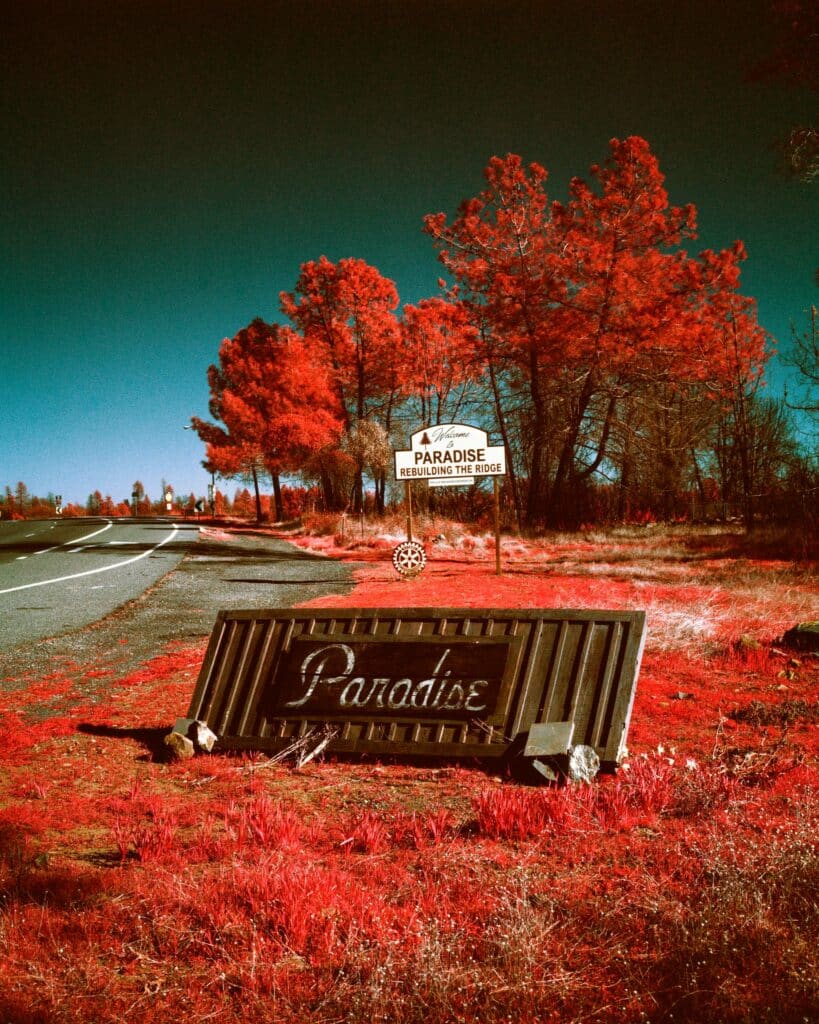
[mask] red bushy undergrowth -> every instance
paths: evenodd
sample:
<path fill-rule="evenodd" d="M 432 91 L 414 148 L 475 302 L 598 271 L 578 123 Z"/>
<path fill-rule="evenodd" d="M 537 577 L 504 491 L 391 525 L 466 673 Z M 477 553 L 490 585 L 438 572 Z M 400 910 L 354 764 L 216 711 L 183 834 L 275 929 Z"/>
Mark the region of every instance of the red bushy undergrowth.
<path fill-rule="evenodd" d="M 156 758 L 156 739 L 186 708 L 204 646 L 177 647 L 127 677 L 99 677 L 77 669 L 0 696 L 0 965 L 0 1020 L 6 1024 L 164 1021 L 181 1017 L 222 1022 L 549 1022 L 672 1022 L 800 1024 L 819 1015 L 815 953 L 817 938 L 816 659 L 783 651 L 775 642 L 783 620 L 799 618 L 809 591 L 803 577 L 744 564 L 733 585 L 727 563 L 708 603 L 686 611 L 690 574 L 639 589 L 649 563 L 637 561 L 632 579 L 620 575 L 615 550 L 596 548 L 601 561 L 568 564 L 575 550 L 554 548 L 550 571 L 497 578 L 471 562 L 432 564 L 427 580 L 433 600 L 469 593 L 471 603 L 515 605 L 515 595 L 549 606 L 557 593 L 576 606 L 609 593 L 609 604 L 635 606 L 648 593 L 650 632 L 629 734 L 630 753 L 620 771 L 590 784 L 528 789 L 470 766 L 420 767 L 326 760 L 298 771 L 252 756 L 211 755 L 173 764 Z M 393 604 L 421 603 L 416 586 L 383 578 L 376 563 L 355 593 L 334 603 L 366 604 L 380 595 Z"/>

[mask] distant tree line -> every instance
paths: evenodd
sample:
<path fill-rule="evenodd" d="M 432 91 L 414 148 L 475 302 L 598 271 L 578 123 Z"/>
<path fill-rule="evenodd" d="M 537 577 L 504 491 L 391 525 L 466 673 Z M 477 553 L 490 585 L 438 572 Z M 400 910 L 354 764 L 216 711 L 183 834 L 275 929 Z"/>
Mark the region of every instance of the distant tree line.
<path fill-rule="evenodd" d="M 138 481 L 132 493 L 138 494 L 135 510 L 132 500 L 114 501 L 110 495 L 104 495 L 98 489 L 91 493 L 84 504 L 69 502 L 58 505 L 54 493 L 42 497 L 31 494 L 22 480 L 13 489 L 8 485 L 0 495 L 0 520 L 18 520 L 52 518 L 59 514 L 63 519 L 88 516 L 121 517 L 167 515 L 164 481 L 159 499 L 152 500 Z M 215 515 L 251 519 L 257 518 L 259 511 L 254 497 L 247 487 L 237 486 L 232 497 L 218 487 L 214 491 Z M 307 511 L 315 510 L 320 501 L 318 490 L 309 488 L 285 486 L 282 490 L 282 502 L 288 518 L 295 518 Z M 172 515 L 194 514 L 197 500 L 202 502 L 204 513 L 211 513 L 205 498 L 191 495 L 174 495 L 171 510 Z M 262 518 L 272 518 L 271 496 L 262 494 L 259 499 Z"/>
<path fill-rule="evenodd" d="M 403 497 L 391 482 L 392 450 L 406 446 L 411 431 L 441 422 L 467 422 L 481 427 L 506 447 L 508 470 L 502 490 L 506 520 L 523 528 L 574 527 L 586 522 L 623 522 L 740 516 L 749 527 L 761 516 L 803 517 L 816 501 L 816 463 L 799 446 L 788 406 L 763 394 L 763 371 L 773 345 L 757 320 L 755 302 L 739 291 L 744 246 L 690 256 L 682 244 L 696 235 L 696 209 L 670 206 L 657 161 L 644 139 L 612 140 L 606 164 L 591 167 L 590 180 L 572 179 L 566 203 L 548 200 L 545 168 L 514 155 L 490 160 L 481 193 L 463 201 L 452 219 L 441 213 L 425 217 L 425 228 L 448 275 L 438 294 L 401 309 L 395 284 L 361 259 L 320 259 L 303 264 L 293 290 L 280 294 L 281 324 L 257 318 L 222 345 L 208 372 L 211 420 L 191 419 L 206 447 L 205 468 L 252 486 L 257 515 L 261 515 L 263 481 L 271 480 L 274 518 L 284 519 L 283 482 L 295 478 L 317 489 L 320 506 L 329 511 L 384 511 Z M 429 493 L 419 488 L 418 501 L 479 516 L 482 491 Z"/>

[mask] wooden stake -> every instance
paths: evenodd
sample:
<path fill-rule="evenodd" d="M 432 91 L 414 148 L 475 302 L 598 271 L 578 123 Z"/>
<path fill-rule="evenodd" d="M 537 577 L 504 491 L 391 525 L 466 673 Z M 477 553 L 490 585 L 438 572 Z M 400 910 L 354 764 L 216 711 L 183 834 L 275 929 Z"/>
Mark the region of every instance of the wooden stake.
<path fill-rule="evenodd" d="M 413 539 L 412 503 L 410 480 L 405 480 L 405 498 L 407 513 L 407 540 L 411 542 Z"/>
<path fill-rule="evenodd" d="M 498 476 L 493 476 L 494 505 L 495 548 L 495 574 L 499 576 L 502 574 L 501 565 L 501 554 L 499 496 L 499 489 Z"/>

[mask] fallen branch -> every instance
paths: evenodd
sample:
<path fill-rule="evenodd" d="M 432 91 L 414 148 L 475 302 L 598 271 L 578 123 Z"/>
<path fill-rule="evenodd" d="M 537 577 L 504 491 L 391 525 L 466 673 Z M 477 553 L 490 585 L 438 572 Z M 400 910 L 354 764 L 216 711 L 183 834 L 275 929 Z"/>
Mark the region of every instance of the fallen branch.
<path fill-rule="evenodd" d="M 243 766 L 238 770 L 251 772 L 280 764 L 294 758 L 296 769 L 300 769 L 320 754 L 337 734 L 339 729 L 324 725 L 321 729 L 313 728 L 274 755 L 262 762 Z"/>

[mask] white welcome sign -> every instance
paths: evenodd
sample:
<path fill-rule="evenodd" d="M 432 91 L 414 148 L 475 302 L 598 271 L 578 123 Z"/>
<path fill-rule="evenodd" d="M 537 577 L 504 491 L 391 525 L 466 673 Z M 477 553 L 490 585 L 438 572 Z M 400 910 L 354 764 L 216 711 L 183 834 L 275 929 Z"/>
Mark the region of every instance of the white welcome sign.
<path fill-rule="evenodd" d="M 395 450 L 395 479 L 406 481 L 426 478 L 431 486 L 464 486 L 474 483 L 475 478 L 487 476 L 497 477 L 506 475 L 506 454 L 504 446 L 489 446 L 486 432 L 470 425 L 451 423 L 422 428 L 411 435 L 409 450 Z"/>

